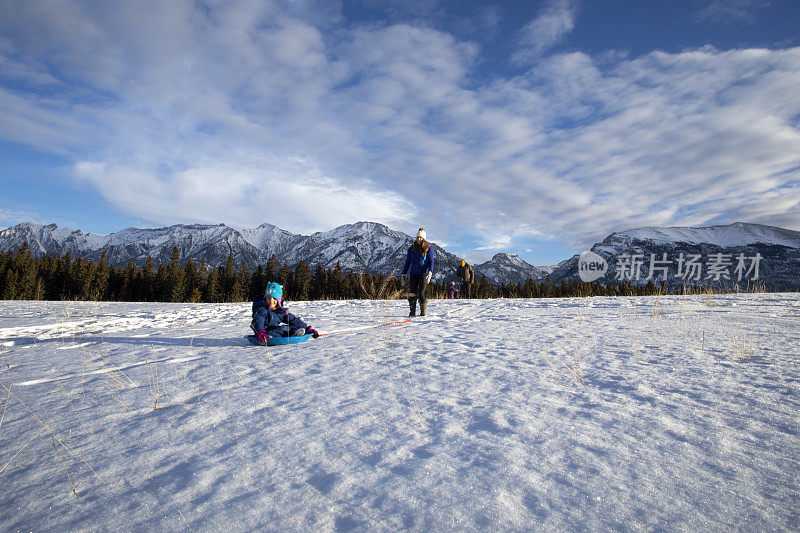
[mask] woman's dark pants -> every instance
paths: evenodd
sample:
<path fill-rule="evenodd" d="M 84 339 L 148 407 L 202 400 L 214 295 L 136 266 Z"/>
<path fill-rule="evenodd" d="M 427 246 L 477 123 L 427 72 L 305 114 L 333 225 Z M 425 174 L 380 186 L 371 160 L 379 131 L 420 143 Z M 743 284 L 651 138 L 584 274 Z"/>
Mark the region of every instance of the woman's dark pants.
<path fill-rule="evenodd" d="M 427 297 L 426 296 L 427 280 L 426 275 L 409 275 L 409 290 L 412 296 L 408 298 L 410 306 L 410 316 L 416 316 L 416 306 L 417 300 L 419 300 L 420 308 L 420 315 L 424 316 L 426 312 Z"/>

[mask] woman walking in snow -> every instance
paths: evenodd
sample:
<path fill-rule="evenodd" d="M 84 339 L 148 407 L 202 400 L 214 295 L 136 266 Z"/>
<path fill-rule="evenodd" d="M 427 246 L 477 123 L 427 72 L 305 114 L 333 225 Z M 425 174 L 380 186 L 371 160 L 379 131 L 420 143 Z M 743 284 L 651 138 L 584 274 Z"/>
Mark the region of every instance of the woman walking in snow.
<path fill-rule="evenodd" d="M 402 273 L 404 276 L 410 269 L 409 278 L 409 290 L 411 295 L 408 299 L 410 306 L 410 311 L 409 316 L 416 316 L 416 304 L 418 299 L 420 306 L 420 316 L 425 316 L 427 300 L 426 293 L 426 289 L 432 275 L 433 259 L 433 254 L 430 249 L 430 245 L 426 241 L 426 233 L 423 227 L 418 230 L 414 243 L 408 250 L 405 264 Z"/>
<path fill-rule="evenodd" d="M 264 297 L 259 297 L 253 302 L 251 327 L 255 331 L 257 342 L 266 343 L 268 338 L 296 336 L 311 334 L 315 339 L 319 336 L 318 332 L 298 317 L 288 312 L 288 308 L 284 308 L 282 299 L 283 289 L 282 285 L 271 281 L 267 285 Z"/>

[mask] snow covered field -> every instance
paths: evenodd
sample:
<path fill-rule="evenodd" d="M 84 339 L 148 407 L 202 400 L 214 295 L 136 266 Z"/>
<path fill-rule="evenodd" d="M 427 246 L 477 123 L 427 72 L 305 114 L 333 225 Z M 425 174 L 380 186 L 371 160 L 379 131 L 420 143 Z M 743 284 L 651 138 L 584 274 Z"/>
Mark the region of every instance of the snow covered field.
<path fill-rule="evenodd" d="M 797 293 L 716 296 L 465 301 L 431 301 L 429 316 L 391 327 L 335 333 L 296 346 L 248 347 L 249 304 L 132 304 L 72 302 L 0 302 L 0 385 L 0 530 L 397 530 L 420 531 L 503 530 L 796 530 L 800 525 L 800 304 Z M 324 333 L 405 319 L 405 301 L 294 302 L 291 309 Z"/>

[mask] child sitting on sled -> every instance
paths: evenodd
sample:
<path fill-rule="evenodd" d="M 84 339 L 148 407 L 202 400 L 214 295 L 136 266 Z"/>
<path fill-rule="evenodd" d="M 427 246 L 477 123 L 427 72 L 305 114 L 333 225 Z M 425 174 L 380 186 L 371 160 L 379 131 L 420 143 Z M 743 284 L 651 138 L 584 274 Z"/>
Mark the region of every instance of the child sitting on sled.
<path fill-rule="evenodd" d="M 271 281 L 266 287 L 265 296 L 257 298 L 253 303 L 251 328 L 255 331 L 257 340 L 262 343 L 266 343 L 268 338 L 296 336 L 310 334 L 315 338 L 319 338 L 319 333 L 300 318 L 288 312 L 287 308 L 283 307 L 282 299 L 283 289 L 282 285 Z"/>

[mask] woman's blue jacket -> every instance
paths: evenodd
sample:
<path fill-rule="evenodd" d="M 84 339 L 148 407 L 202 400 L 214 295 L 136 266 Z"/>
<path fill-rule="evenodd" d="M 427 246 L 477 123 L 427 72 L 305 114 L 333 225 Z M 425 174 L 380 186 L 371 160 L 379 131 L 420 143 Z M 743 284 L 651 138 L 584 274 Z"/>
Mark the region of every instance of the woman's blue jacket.
<path fill-rule="evenodd" d="M 413 246 L 408 249 L 406 261 L 402 273 L 404 275 L 408 272 L 410 266 L 410 274 L 415 275 L 427 275 L 428 272 L 432 272 L 433 262 L 433 250 L 429 249 L 427 253 L 421 255 L 413 250 Z"/>

